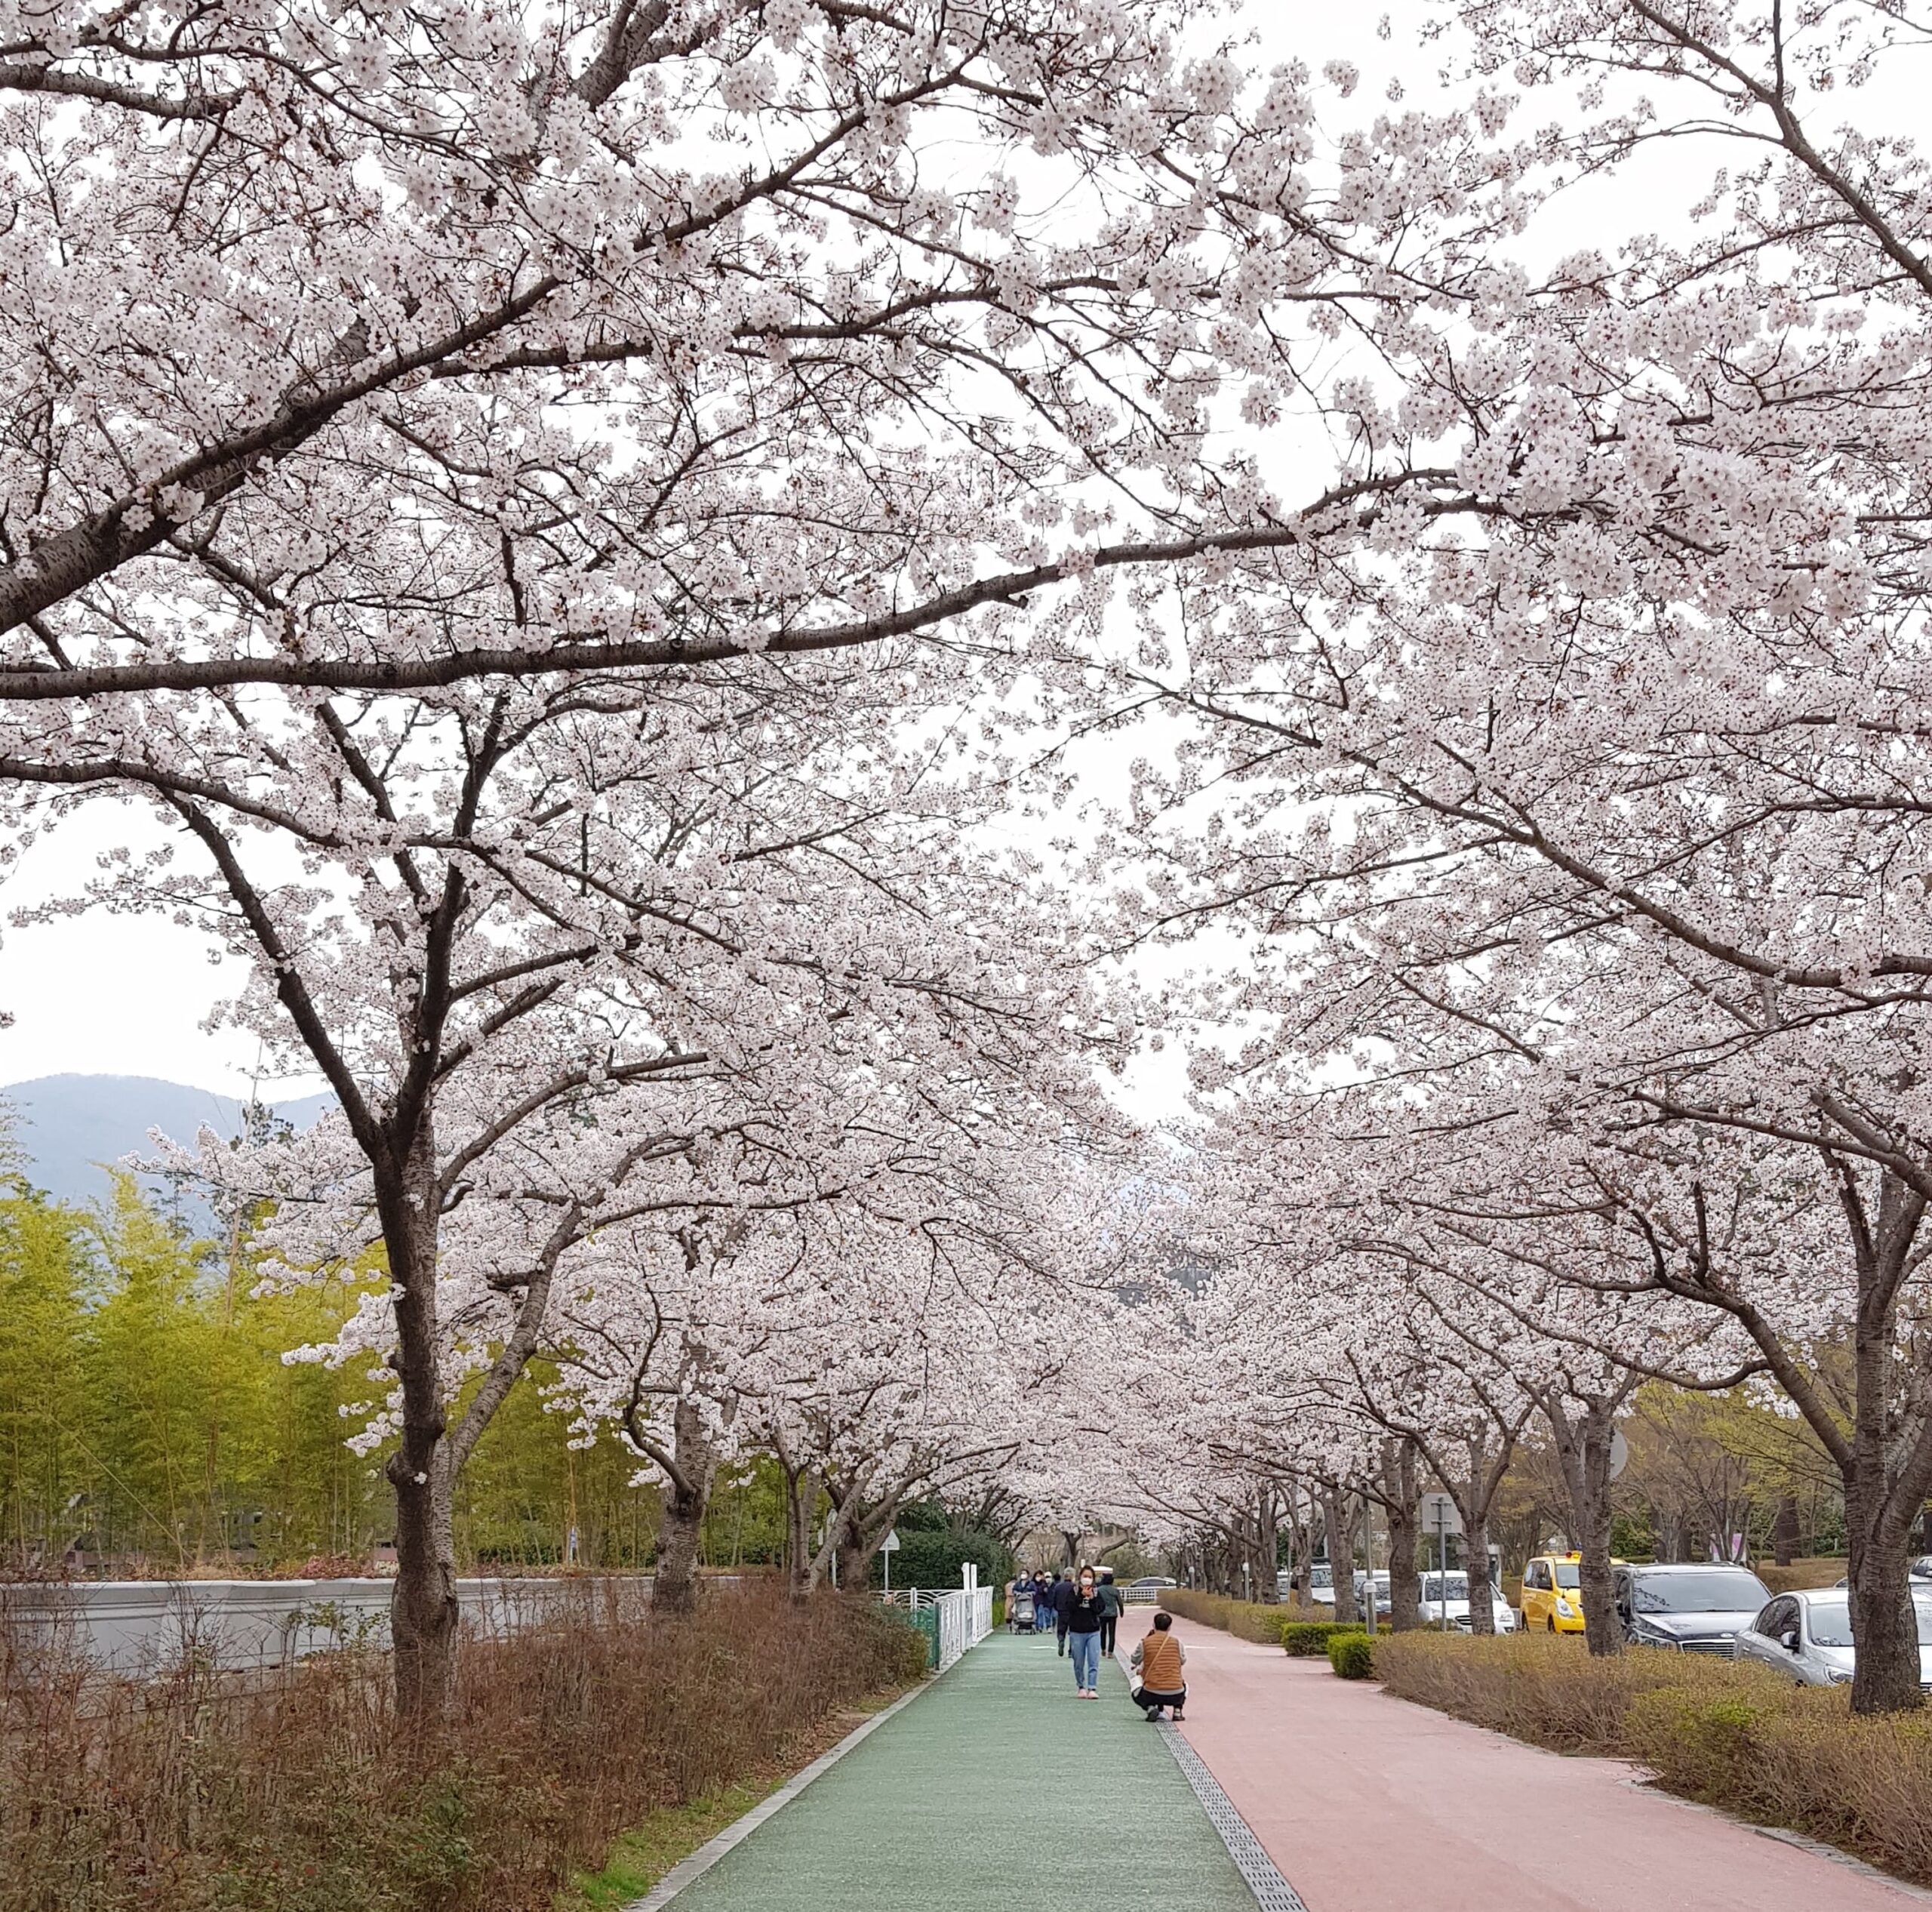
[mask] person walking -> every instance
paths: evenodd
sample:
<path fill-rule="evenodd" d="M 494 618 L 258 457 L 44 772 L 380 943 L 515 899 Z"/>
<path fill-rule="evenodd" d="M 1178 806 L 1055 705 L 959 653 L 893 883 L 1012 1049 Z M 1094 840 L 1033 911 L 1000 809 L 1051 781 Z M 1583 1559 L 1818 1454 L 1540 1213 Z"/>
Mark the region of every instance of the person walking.
<path fill-rule="evenodd" d="M 1130 1664 L 1140 1674 L 1141 1685 L 1134 1697 L 1149 1722 L 1158 1722 L 1164 1708 L 1171 1708 L 1172 1719 L 1181 1721 L 1186 1695 L 1184 1673 L 1185 1646 L 1171 1633 L 1172 1616 L 1163 1610 L 1154 1615 L 1152 1630 L 1134 1649 Z"/>
<path fill-rule="evenodd" d="M 1066 1629 L 1072 1648 L 1078 1698 L 1097 1698 L 1100 1633 L 1103 1618 L 1103 1603 L 1093 1569 L 1083 1567 L 1066 1603 Z"/>
<path fill-rule="evenodd" d="M 1056 1624 L 1057 1650 L 1060 1656 L 1065 1657 L 1067 1651 L 1069 1606 L 1074 1595 L 1075 1585 L 1070 1572 L 1063 1569 L 1053 1589 L 1051 1597 Z"/>
<path fill-rule="evenodd" d="M 1103 1569 L 1100 1572 L 1097 1589 L 1102 1603 L 1102 1621 L 1100 1635 L 1100 1650 L 1102 1655 L 1111 1658 L 1115 1652 L 1118 1623 L 1124 1604 L 1122 1593 L 1116 1584 L 1112 1569 Z"/>
<path fill-rule="evenodd" d="M 1036 1633 L 1044 1633 L 1054 1626 L 1054 1615 L 1053 1609 L 1054 1578 L 1041 1569 L 1035 1574 L 1033 1581 Z"/>

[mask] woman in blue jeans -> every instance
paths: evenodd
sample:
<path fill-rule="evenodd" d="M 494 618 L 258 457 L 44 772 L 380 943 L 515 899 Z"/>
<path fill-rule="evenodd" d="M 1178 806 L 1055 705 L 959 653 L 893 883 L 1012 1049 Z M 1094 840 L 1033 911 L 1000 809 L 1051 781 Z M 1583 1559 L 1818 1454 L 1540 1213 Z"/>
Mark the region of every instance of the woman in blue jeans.
<path fill-rule="evenodd" d="M 1078 1698 L 1097 1698 L 1100 1640 L 1106 1605 L 1097 1589 L 1093 1569 L 1083 1568 L 1067 1609 L 1067 1630 L 1070 1655 L 1072 1659 Z"/>

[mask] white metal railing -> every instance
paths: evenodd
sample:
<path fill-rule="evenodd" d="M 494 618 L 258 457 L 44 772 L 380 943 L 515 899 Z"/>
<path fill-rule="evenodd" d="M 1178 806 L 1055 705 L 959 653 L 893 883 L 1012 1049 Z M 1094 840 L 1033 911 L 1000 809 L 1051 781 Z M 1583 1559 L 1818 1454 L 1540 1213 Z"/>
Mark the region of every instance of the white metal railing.
<path fill-rule="evenodd" d="M 930 1609 L 934 1612 L 936 1634 L 936 1670 L 943 1670 L 955 1663 L 968 1649 L 986 1639 L 992 1633 L 993 1588 L 974 1584 L 952 1590 L 897 1588 L 881 1596 L 883 1601 L 915 1612 Z"/>
<path fill-rule="evenodd" d="M 943 1671 L 956 1661 L 970 1646 L 968 1604 L 970 1596 L 964 1589 L 942 1594 L 935 1603 L 938 1614 L 938 1670 Z"/>

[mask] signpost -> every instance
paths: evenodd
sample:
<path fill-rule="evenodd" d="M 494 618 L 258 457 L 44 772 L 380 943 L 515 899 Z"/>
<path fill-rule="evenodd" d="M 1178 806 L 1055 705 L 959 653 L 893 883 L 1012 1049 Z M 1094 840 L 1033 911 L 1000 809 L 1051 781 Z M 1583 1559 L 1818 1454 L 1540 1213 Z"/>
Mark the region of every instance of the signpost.
<path fill-rule="evenodd" d="M 880 1551 L 882 1556 L 884 1575 L 884 1591 L 889 1596 L 891 1591 L 891 1556 L 893 1552 L 899 1550 L 901 1544 L 895 1529 L 890 1530 L 880 1544 Z"/>
<path fill-rule="evenodd" d="M 1608 1477 L 1614 1481 L 1621 1475 L 1628 1463 L 1629 1452 L 1627 1442 L 1621 1431 L 1613 1431 L 1609 1448 L 1608 1462 Z"/>
<path fill-rule="evenodd" d="M 1444 1492 L 1430 1492 L 1421 1495 L 1420 1509 L 1424 1529 L 1433 1529 L 1437 1537 L 1438 1610 L 1441 1630 L 1448 1630 L 1446 1541 L 1449 1534 L 1463 1532 L 1462 1519 L 1452 1495 Z"/>
<path fill-rule="evenodd" d="M 1364 1527 L 1364 1538 L 1365 1630 L 1372 1642 L 1377 1633 L 1377 1603 L 1374 1584 L 1373 1500 L 1365 1493 L 1363 1498 Z"/>

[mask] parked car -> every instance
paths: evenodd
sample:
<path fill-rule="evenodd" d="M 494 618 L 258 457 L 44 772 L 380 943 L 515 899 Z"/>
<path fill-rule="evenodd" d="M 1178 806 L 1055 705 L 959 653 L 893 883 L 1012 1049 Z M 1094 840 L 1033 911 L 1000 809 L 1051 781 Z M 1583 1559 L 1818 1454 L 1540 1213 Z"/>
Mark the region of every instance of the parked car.
<path fill-rule="evenodd" d="M 1748 1569 L 1729 1564 L 1687 1563 L 1619 1566 L 1613 1572 L 1614 1599 L 1626 1638 L 1632 1643 L 1681 1651 L 1731 1655 L 1735 1636 L 1751 1624 L 1770 1596 L 1769 1589 Z"/>
<path fill-rule="evenodd" d="M 1424 1625 L 1440 1625 L 1444 1617 L 1444 1599 L 1450 1629 L 1466 1633 L 1473 1631 L 1469 1615 L 1469 1581 L 1466 1571 L 1451 1569 L 1445 1575 L 1432 1569 L 1420 1575 L 1420 1611 Z M 1516 1615 L 1508 1603 L 1499 1584 L 1492 1580 L 1490 1588 L 1492 1624 L 1497 1633 L 1508 1633 L 1517 1630 Z"/>
<path fill-rule="evenodd" d="M 1127 1584 L 1131 1589 L 1154 1590 L 1176 1587 L 1179 1583 L 1172 1578 L 1158 1575 L 1146 1575 L 1137 1578 Z"/>
<path fill-rule="evenodd" d="M 1451 1570 L 1446 1579 L 1450 1628 L 1466 1633 L 1469 1631 L 1467 1574 L 1463 1570 Z M 1425 1624 L 1440 1626 L 1441 1621 L 1441 1576 L 1433 1569 L 1420 1572 L 1418 1610 Z M 1491 1604 L 1496 1632 L 1501 1633 L 1515 1631 L 1518 1622 L 1499 1585 L 1491 1581 Z M 1373 1576 L 1377 1615 L 1386 1618 L 1392 1609 L 1392 1578 L 1388 1569 L 1378 1569 Z M 1358 1599 L 1365 1596 L 1366 1581 L 1358 1575 Z"/>
<path fill-rule="evenodd" d="M 1526 1565 L 1522 1581 L 1521 1615 L 1524 1627 L 1557 1633 L 1582 1633 L 1585 1627 L 1580 1594 L 1580 1554 L 1573 1552 L 1565 1554 L 1546 1554 L 1531 1557 Z"/>
<path fill-rule="evenodd" d="M 1775 1597 L 1735 1636 L 1736 1657 L 1770 1666 L 1802 1685 L 1821 1686 L 1849 1683 L 1854 1675 L 1856 1655 L 1847 1593 L 1838 1588 L 1804 1590 Z M 1932 1689 L 1932 1584 L 1912 1589 L 1921 1653 L 1921 1686 Z"/>
<path fill-rule="evenodd" d="M 1312 1602 L 1334 1606 L 1336 1598 L 1331 1568 L 1327 1562 L 1315 1562 L 1310 1568 L 1309 1596 Z"/>

